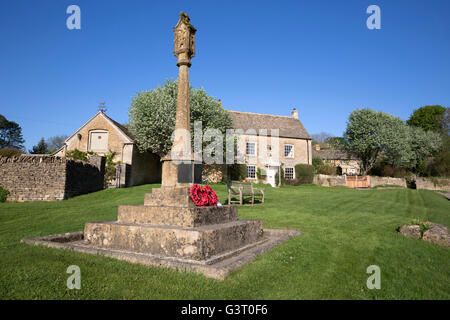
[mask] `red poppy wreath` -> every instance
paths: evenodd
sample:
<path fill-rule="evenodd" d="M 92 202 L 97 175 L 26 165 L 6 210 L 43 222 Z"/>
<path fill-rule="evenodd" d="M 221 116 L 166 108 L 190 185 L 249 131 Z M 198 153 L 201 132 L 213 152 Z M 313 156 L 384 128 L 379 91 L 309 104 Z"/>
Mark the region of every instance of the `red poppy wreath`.
<path fill-rule="evenodd" d="M 190 194 L 191 198 L 196 205 L 197 206 L 201 207 L 208 206 L 217 206 L 218 200 L 217 196 L 215 192 L 210 186 L 206 185 L 202 187 L 197 184 L 194 185 L 190 187 Z"/>

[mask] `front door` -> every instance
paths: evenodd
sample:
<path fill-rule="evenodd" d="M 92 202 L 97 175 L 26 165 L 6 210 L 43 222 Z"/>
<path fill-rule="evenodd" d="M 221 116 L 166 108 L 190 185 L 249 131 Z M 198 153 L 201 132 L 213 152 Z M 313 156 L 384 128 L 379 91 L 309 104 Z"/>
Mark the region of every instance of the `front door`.
<path fill-rule="evenodd" d="M 266 170 L 267 174 L 267 183 L 268 183 L 273 187 L 277 186 L 276 185 L 275 177 L 277 172 L 278 172 L 278 167 L 272 166 L 268 166 Z"/>

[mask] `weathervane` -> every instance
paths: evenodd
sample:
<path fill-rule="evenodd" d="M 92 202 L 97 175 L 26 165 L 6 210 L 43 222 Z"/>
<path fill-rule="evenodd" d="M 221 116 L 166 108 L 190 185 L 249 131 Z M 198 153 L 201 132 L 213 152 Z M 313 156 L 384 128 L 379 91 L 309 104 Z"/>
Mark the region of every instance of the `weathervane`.
<path fill-rule="evenodd" d="M 107 109 L 106 106 L 106 102 L 104 101 L 105 102 L 100 102 L 97 108 L 98 108 L 98 111 L 100 111 L 104 113 L 106 113 Z"/>

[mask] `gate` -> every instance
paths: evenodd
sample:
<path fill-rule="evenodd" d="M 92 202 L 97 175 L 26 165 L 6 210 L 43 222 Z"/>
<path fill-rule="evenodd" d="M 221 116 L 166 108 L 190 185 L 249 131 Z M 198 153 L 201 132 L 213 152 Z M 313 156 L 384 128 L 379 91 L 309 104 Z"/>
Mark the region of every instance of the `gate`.
<path fill-rule="evenodd" d="M 370 184 L 370 177 L 368 176 L 346 176 L 346 186 L 350 188 L 369 188 Z"/>

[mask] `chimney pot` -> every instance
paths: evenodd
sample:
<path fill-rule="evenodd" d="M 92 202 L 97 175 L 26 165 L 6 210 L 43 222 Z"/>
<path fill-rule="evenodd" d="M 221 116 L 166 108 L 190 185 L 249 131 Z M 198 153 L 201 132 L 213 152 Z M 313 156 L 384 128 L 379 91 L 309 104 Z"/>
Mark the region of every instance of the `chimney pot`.
<path fill-rule="evenodd" d="M 296 108 L 293 108 L 292 112 L 291 113 L 291 117 L 297 119 L 298 119 L 298 110 L 297 112 Z"/>

